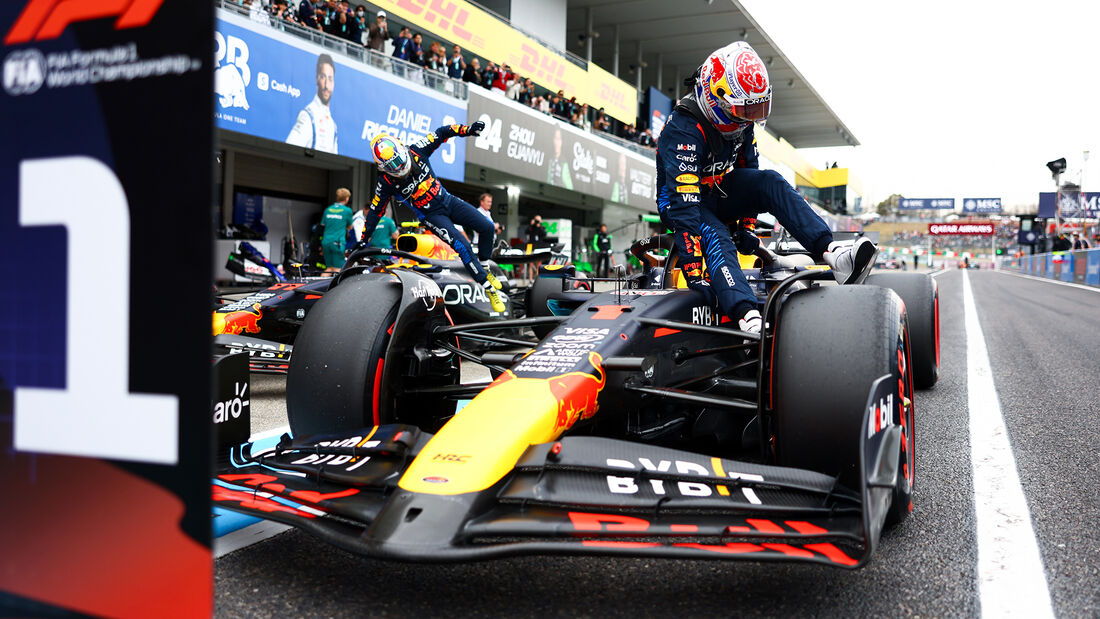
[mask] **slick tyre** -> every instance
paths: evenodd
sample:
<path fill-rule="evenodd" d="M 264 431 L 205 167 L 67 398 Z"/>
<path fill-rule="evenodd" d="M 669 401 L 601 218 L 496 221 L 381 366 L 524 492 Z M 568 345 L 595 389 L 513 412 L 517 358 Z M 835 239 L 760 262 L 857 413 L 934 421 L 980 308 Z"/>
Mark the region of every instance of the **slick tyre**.
<path fill-rule="evenodd" d="M 860 447 L 864 410 L 872 383 L 884 374 L 894 376 L 904 399 L 912 400 L 907 327 L 900 298 L 890 290 L 869 286 L 829 286 L 793 293 L 781 307 L 775 332 L 773 365 L 774 439 L 776 458 L 779 465 L 811 470 L 838 477 L 841 484 L 858 491 L 861 486 Z M 893 422 L 902 426 L 903 437 L 897 479 L 887 524 L 897 524 L 911 511 L 914 473 L 913 407 L 901 407 L 903 414 Z"/>
<path fill-rule="evenodd" d="M 380 390 L 381 370 L 390 338 L 389 329 L 394 322 L 402 291 L 400 282 L 390 275 L 369 273 L 347 279 L 328 291 L 309 313 L 296 339 L 287 378 L 287 413 L 292 434 L 296 437 L 338 432 L 376 425 L 375 411 L 375 395 Z"/>
<path fill-rule="evenodd" d="M 918 389 L 928 389 L 933 387 L 938 380 L 939 360 L 939 326 L 938 287 L 934 279 L 926 274 L 916 273 L 892 273 L 890 274 L 876 274 L 868 277 L 864 284 L 879 286 L 893 290 L 904 302 L 908 314 L 912 355 L 912 370 L 914 387 Z"/>

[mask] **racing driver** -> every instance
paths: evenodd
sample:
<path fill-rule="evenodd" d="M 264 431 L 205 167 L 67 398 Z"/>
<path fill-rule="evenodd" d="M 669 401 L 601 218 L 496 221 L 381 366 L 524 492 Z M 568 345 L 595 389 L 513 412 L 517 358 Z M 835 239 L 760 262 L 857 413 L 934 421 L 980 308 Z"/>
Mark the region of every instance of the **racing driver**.
<path fill-rule="evenodd" d="M 364 236 L 359 246 L 369 246 L 370 238 L 365 231 L 373 231 L 390 198 L 394 197 L 412 208 L 422 222 L 438 237 L 455 249 L 466 268 L 475 280 L 482 285 L 494 311 L 503 313 L 506 308 L 500 293 L 501 284 L 497 278 L 486 270 L 481 262 L 491 256 L 494 243 L 494 223 L 481 215 L 475 207 L 447 192 L 435 175 L 429 163 L 429 157 L 451 137 L 478 136 L 484 127 L 482 120 L 469 125 L 450 125 L 439 127 L 409 148 L 395 137 L 384 133 L 377 135 L 371 143 L 374 160 L 381 171 L 364 224 Z M 476 256 L 466 236 L 455 227 L 456 223 L 478 233 L 478 250 Z"/>
<path fill-rule="evenodd" d="M 813 256 L 828 263 L 841 284 L 860 282 L 878 249 L 864 236 L 852 244 L 835 243 L 828 227 L 781 175 L 771 170 L 760 170 L 753 123 L 764 123 L 770 111 L 772 90 L 763 61 L 747 42 L 737 41 L 712 53 L 685 84 L 694 88 L 677 103 L 660 135 L 656 155 L 658 212 L 673 231 L 682 270 L 690 288 L 699 290 L 743 331 L 760 332 L 761 322 L 755 296 L 738 264 L 737 248 L 750 255 L 760 246 L 753 231 L 756 214 L 769 211 Z M 736 245 L 727 224 L 738 221 L 738 239 Z M 704 257 L 711 281 L 704 279 L 702 271 Z"/>

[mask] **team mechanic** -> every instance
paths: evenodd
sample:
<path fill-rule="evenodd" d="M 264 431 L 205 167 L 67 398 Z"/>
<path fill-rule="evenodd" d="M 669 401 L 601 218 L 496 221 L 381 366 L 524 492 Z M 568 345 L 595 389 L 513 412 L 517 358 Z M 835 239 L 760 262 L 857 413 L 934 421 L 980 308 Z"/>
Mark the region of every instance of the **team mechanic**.
<path fill-rule="evenodd" d="M 476 208 L 446 191 L 434 174 L 428 158 L 451 137 L 478 136 L 484 127 L 484 122 L 478 121 L 470 125 L 452 125 L 439 127 L 411 147 L 407 147 L 397 138 L 384 133 L 376 136 L 371 143 L 374 158 L 381 172 L 364 225 L 364 236 L 359 246 L 368 246 L 370 241 L 367 231 L 373 231 L 390 197 L 394 197 L 412 208 L 420 220 L 438 237 L 455 249 L 463 263 L 475 280 L 482 285 L 494 311 L 503 313 L 506 308 L 500 293 L 501 284 L 480 262 L 491 257 L 494 240 L 494 223 L 480 214 Z M 466 236 L 455 227 L 456 223 L 477 232 L 479 243 L 476 257 Z"/>
<path fill-rule="evenodd" d="M 760 170 L 753 123 L 765 121 L 770 111 L 772 91 L 764 63 L 747 42 L 739 41 L 713 52 L 685 84 L 694 87 L 675 107 L 659 137 L 656 156 L 658 213 L 673 232 L 681 267 L 689 286 L 704 293 L 712 306 L 716 300 L 719 308 L 744 331 L 759 332 L 762 324 L 755 297 L 738 264 L 737 249 L 748 255 L 758 250 L 760 241 L 754 234 L 755 216 L 768 211 L 815 257 L 827 261 L 839 283 L 857 282 L 873 259 L 877 248 L 863 236 L 853 244 L 836 244 L 829 229 L 785 179 L 773 170 Z M 732 238 L 728 224 L 737 222 L 737 244 Z M 709 283 L 702 274 L 704 257 L 710 279 Z"/>

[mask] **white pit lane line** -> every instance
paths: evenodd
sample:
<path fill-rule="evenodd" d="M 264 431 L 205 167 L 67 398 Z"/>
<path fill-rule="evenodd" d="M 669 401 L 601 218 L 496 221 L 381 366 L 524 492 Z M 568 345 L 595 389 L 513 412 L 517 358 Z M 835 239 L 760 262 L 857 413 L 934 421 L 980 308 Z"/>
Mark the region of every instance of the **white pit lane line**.
<path fill-rule="evenodd" d="M 1073 282 L 1068 282 L 1030 275 L 1006 270 L 996 269 L 994 272 L 1026 279 L 1080 289 L 1096 293 L 1100 293 L 1100 288 L 1093 286 L 1080 284 Z"/>
<path fill-rule="evenodd" d="M 977 536 L 978 585 L 982 615 L 986 617 L 1054 617 L 1044 570 L 1025 497 L 1021 485 L 994 383 L 983 332 L 979 322 L 968 273 L 963 271 L 963 294 L 967 348 L 969 425 Z"/>

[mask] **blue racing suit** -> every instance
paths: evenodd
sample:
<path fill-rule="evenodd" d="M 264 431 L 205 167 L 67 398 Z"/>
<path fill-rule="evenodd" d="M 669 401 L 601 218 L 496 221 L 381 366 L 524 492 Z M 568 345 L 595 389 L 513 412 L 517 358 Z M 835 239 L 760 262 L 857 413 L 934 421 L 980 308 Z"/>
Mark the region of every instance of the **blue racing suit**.
<path fill-rule="evenodd" d="M 486 273 L 480 262 L 491 257 L 494 240 L 494 223 L 480 214 L 476 208 L 446 191 L 431 169 L 429 157 L 451 137 L 469 135 L 469 126 L 455 124 L 440 127 L 409 148 L 412 163 L 409 173 L 401 178 L 382 173 L 377 181 L 372 201 L 364 223 L 364 240 L 369 244 L 369 233 L 373 231 L 389 199 L 393 197 L 412 208 L 422 222 L 438 237 L 453 247 L 467 269 L 478 283 L 486 282 Z M 455 227 L 456 223 L 478 233 L 478 250 L 476 256 L 468 239 Z"/>
<path fill-rule="evenodd" d="M 772 170 L 760 170 L 753 123 L 746 124 L 738 133 L 723 137 L 703 115 L 691 94 L 675 107 L 659 137 L 656 152 L 658 213 L 673 231 L 683 273 L 691 288 L 702 291 L 712 303 L 716 300 L 722 312 L 735 321 L 756 305 L 756 298 L 739 266 L 737 248 L 730 234 L 728 224 L 742 219 L 750 220 L 762 212 L 770 212 L 805 247 L 819 257 L 833 239 L 830 230 L 782 176 Z M 744 253 L 753 253 L 760 242 L 751 232 L 751 226 L 742 226 L 739 233 L 738 243 Z M 702 277 L 703 257 L 710 277 L 709 283 Z"/>

